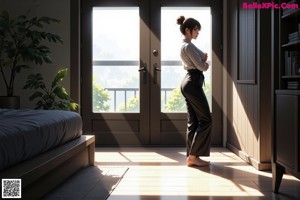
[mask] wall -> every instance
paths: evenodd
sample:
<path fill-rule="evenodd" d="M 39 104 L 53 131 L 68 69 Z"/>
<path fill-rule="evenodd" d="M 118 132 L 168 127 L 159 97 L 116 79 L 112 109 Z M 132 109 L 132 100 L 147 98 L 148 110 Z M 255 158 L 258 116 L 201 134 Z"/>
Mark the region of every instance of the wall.
<path fill-rule="evenodd" d="M 227 90 L 227 146 L 233 151 L 256 168 L 262 170 L 270 169 L 271 155 L 271 60 L 271 10 L 247 10 L 242 8 L 242 0 L 227 1 L 227 56 L 227 71 L 228 75 Z"/>
<path fill-rule="evenodd" d="M 48 45 L 52 53 L 50 56 L 54 62 L 51 64 L 46 64 L 39 66 L 32 64 L 32 69 L 26 69 L 17 75 L 15 85 L 15 95 L 21 96 L 21 108 L 34 108 L 36 102 L 30 102 L 29 97 L 33 91 L 27 90 L 23 90 L 22 88 L 27 80 L 27 76 L 31 73 L 39 73 L 43 74 L 46 83 L 51 83 L 52 78 L 53 78 L 58 70 L 62 68 L 70 68 L 70 33 L 71 35 L 70 26 L 70 4 L 71 0 L 4 0 L 0 0 L 0 12 L 6 10 L 13 16 L 18 16 L 22 14 L 25 14 L 29 16 L 38 16 L 40 17 L 45 16 L 55 18 L 62 21 L 58 24 L 53 24 L 46 26 L 45 30 L 59 35 L 63 38 L 64 42 L 63 44 L 57 44 L 53 43 Z M 64 80 L 62 84 L 69 92 L 70 90 L 70 73 Z M 0 95 L 5 95 L 6 91 L 3 85 L 2 78 L 0 78 Z"/>

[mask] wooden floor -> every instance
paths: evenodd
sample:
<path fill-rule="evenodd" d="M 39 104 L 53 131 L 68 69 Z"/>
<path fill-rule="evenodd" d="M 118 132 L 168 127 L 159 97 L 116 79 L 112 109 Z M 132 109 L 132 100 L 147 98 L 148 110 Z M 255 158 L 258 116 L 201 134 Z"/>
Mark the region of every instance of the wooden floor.
<path fill-rule="evenodd" d="M 138 147 L 124 148 L 96 148 L 95 158 L 96 164 L 100 167 L 127 167 L 128 169 L 124 176 L 108 198 L 110 200 L 150 200 L 154 199 L 165 200 L 195 200 L 193 199 L 226 200 L 274 199 L 279 200 L 300 199 L 300 181 L 289 175 L 284 175 L 279 194 L 272 193 L 271 188 L 272 176 L 271 172 L 266 172 L 258 171 L 225 148 L 212 148 L 210 157 L 211 165 L 207 167 L 198 168 L 188 167 L 185 164 L 185 148 L 162 147 L 146 147 L 144 148 Z"/>

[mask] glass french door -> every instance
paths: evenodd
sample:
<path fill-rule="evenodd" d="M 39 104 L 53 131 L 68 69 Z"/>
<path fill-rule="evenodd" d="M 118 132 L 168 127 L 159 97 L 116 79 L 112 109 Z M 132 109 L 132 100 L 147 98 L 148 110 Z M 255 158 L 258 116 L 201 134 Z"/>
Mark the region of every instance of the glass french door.
<path fill-rule="evenodd" d="M 185 104 L 179 89 L 180 82 L 185 75 L 179 56 L 179 51 L 182 37 L 176 22 L 177 17 L 181 15 L 193 17 L 199 20 L 202 26 L 199 39 L 193 43 L 209 54 L 211 70 L 206 73 L 205 89 L 210 105 L 214 121 L 212 143 L 216 145 L 222 145 L 221 110 L 217 102 L 221 102 L 219 94 L 221 90 L 221 68 L 220 53 L 221 41 L 221 31 L 214 33 L 214 29 L 219 29 L 221 16 L 217 17 L 212 15 L 216 9 L 222 9 L 216 1 L 184 1 L 171 0 L 163 2 L 159 1 L 117 0 L 90 0 L 82 2 L 82 46 L 81 50 L 82 92 L 81 110 L 85 132 L 96 134 L 96 145 L 185 145 L 186 122 L 187 118 Z M 216 42 L 211 39 L 217 36 Z"/>

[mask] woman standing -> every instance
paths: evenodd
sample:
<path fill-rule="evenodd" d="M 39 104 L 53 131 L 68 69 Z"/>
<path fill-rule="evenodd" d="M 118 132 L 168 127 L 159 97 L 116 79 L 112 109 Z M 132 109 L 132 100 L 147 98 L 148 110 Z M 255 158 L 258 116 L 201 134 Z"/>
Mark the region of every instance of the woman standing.
<path fill-rule="evenodd" d="M 207 60 L 207 53 L 204 53 L 192 43 L 192 39 L 197 39 L 201 26 L 199 22 L 192 18 L 185 19 L 184 15 L 177 18 L 177 22 L 180 26 L 180 30 L 184 37 L 180 54 L 184 68 L 187 72 L 187 73 L 181 84 L 181 91 L 186 101 L 188 121 L 187 124 L 187 135 L 186 139 L 187 147 L 187 165 L 190 166 L 194 165 L 199 166 L 206 166 L 211 163 L 200 158 L 200 156 L 210 156 L 210 146 L 212 122 L 209 106 L 204 92 L 202 87 L 204 82 L 204 78 L 203 71 L 207 71 L 209 67 Z"/>

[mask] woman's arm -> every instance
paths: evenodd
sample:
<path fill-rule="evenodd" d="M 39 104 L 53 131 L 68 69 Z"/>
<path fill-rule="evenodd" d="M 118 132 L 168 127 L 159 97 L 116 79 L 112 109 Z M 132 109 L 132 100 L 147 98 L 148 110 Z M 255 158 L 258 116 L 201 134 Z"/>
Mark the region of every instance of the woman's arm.
<path fill-rule="evenodd" d="M 186 54 L 190 59 L 197 69 L 201 71 L 206 71 L 209 67 L 208 63 L 206 62 L 207 58 L 207 53 L 204 53 L 200 50 L 194 45 L 192 44 L 190 44 L 186 46 Z"/>

